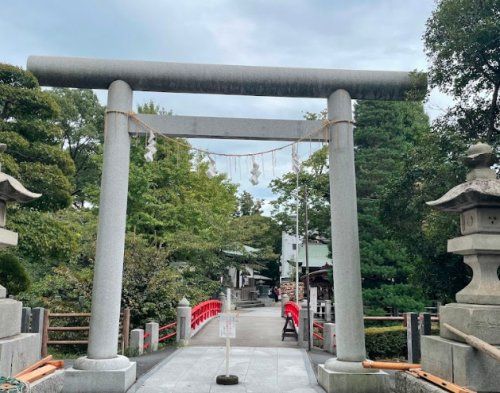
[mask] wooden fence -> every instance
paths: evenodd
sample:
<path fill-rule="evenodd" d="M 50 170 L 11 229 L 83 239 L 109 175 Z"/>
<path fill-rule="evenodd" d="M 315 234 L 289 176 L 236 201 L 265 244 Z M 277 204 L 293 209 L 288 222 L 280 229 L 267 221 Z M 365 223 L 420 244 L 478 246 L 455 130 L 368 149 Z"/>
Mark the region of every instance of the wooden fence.
<path fill-rule="evenodd" d="M 41 349 L 43 357 L 47 356 L 47 351 L 48 345 L 88 345 L 88 333 L 90 329 L 89 323 L 90 313 L 51 313 L 50 310 L 45 310 L 44 314 L 42 336 L 42 345 Z M 129 345 L 130 317 L 130 309 L 126 308 L 120 314 L 120 325 L 119 342 L 122 353 Z M 78 338 L 73 334 L 68 338 L 66 333 L 78 333 Z M 56 337 L 50 332 L 59 332 L 58 337 Z"/>

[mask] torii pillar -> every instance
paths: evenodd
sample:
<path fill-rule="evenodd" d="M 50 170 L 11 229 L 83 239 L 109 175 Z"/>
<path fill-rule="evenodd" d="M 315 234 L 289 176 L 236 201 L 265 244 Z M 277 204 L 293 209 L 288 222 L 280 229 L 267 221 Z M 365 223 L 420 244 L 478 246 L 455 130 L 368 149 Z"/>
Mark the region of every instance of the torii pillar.
<path fill-rule="evenodd" d="M 319 366 L 319 383 L 330 393 L 381 393 L 386 391 L 386 374 L 377 370 L 363 369 L 361 362 L 366 358 L 363 317 L 354 162 L 353 129 L 351 99 L 369 99 L 402 100 L 408 90 L 415 87 L 408 72 L 382 71 L 360 71 L 172 63 L 33 56 L 28 59 L 28 68 L 39 80 L 41 86 L 108 89 L 108 108 L 100 205 L 97 252 L 95 265 L 88 356 L 78 359 L 72 369 L 66 371 L 65 392 L 125 392 L 135 379 L 135 364 L 117 354 L 117 349 L 123 263 L 129 157 L 129 132 L 145 133 L 128 121 L 127 114 L 132 108 L 132 90 L 187 93 L 320 98 L 328 100 L 330 148 L 330 176 L 337 350 L 338 356 Z M 208 118 L 204 117 L 140 115 L 140 120 L 170 136 L 241 139 L 276 140 L 298 140 L 322 123 L 306 121 Z M 322 139 L 315 135 L 312 140 Z"/>

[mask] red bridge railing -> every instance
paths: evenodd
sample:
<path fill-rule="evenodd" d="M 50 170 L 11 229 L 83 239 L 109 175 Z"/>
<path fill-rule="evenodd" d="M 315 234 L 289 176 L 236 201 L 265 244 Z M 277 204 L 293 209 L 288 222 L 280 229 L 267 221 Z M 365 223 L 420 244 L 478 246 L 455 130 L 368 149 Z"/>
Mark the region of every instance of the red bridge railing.
<path fill-rule="evenodd" d="M 220 313 L 222 304 L 220 300 L 208 300 L 203 302 L 202 302 L 192 308 L 191 313 L 191 328 L 193 332 L 202 324 L 208 319 L 210 319 L 214 317 Z"/>
<path fill-rule="evenodd" d="M 191 313 L 191 325 L 192 333 L 195 333 L 197 329 L 199 329 L 204 322 L 218 315 L 221 311 L 221 302 L 218 300 L 208 300 L 200 303 L 192 308 Z M 163 342 L 177 335 L 177 322 L 173 322 L 159 327 L 158 331 L 159 335 L 158 342 Z M 150 343 L 146 342 L 143 346 L 144 350 L 146 350 L 150 347 Z M 144 341 L 152 335 L 148 332 L 144 334 Z"/>
<path fill-rule="evenodd" d="M 177 322 L 174 322 L 160 327 L 159 329 L 159 333 L 160 333 L 158 341 L 162 342 L 177 335 L 177 331 L 176 330 L 177 326 Z M 163 333 L 161 332 L 166 332 L 165 334 L 161 335 Z"/>
<path fill-rule="evenodd" d="M 313 333 L 313 337 L 321 341 L 325 340 L 324 339 L 323 334 L 324 325 L 318 322 L 313 322 L 313 329 L 314 329 Z"/>
<path fill-rule="evenodd" d="M 289 315 L 290 314 L 293 320 L 296 327 L 300 326 L 299 325 L 299 314 L 300 308 L 298 304 L 292 301 L 290 301 L 284 304 L 284 311 L 285 315 Z"/>

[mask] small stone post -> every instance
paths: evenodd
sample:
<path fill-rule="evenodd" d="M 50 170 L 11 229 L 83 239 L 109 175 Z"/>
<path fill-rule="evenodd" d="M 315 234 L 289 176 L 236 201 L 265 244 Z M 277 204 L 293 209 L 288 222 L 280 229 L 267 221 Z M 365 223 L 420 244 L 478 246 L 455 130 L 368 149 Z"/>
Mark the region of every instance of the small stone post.
<path fill-rule="evenodd" d="M 41 307 L 37 307 L 32 309 L 32 317 L 31 332 L 34 333 L 42 333 L 43 330 L 44 316 L 45 309 Z"/>
<path fill-rule="evenodd" d="M 289 303 L 289 296 L 287 294 L 283 294 L 281 298 L 281 317 L 284 318 L 285 316 L 285 305 L 288 301 Z"/>
<path fill-rule="evenodd" d="M 309 335 L 312 343 L 313 323 L 314 320 L 313 315 L 313 310 L 310 311 L 311 314 L 308 320 L 307 307 L 307 302 L 303 301 L 301 304 L 301 308 L 299 314 L 299 329 L 298 338 L 299 346 L 308 348 L 308 335 Z M 310 320 L 310 324 L 307 323 Z"/>
<path fill-rule="evenodd" d="M 29 333 L 30 329 L 30 325 L 31 309 L 30 307 L 24 307 L 22 308 L 21 325 L 21 333 Z"/>
<path fill-rule="evenodd" d="M 183 346 L 187 345 L 192 334 L 191 329 L 191 308 L 188 300 L 184 296 L 179 303 L 177 309 L 177 328 L 176 341 L 179 345 Z"/>
<path fill-rule="evenodd" d="M 149 344 L 146 350 L 149 353 L 153 352 L 158 350 L 159 328 L 159 324 L 156 322 L 150 322 L 145 324 L 145 332 L 147 336 L 145 339 L 145 345 Z"/>
<path fill-rule="evenodd" d="M 133 352 L 137 353 L 137 355 L 142 355 L 144 350 L 144 330 L 142 329 L 134 329 L 131 331 L 130 338 L 130 347 Z"/>
<path fill-rule="evenodd" d="M 324 323 L 323 334 L 324 339 L 323 342 L 323 350 L 324 350 L 332 354 L 336 354 L 336 341 L 335 328 L 335 324 L 326 322 L 328 323 Z"/>
<path fill-rule="evenodd" d="M 221 312 L 225 312 L 226 308 L 226 296 L 224 292 L 220 292 L 219 296 L 219 300 L 221 303 Z"/>
<path fill-rule="evenodd" d="M 331 300 L 325 300 L 324 305 L 325 303 L 325 312 L 324 317 L 326 322 L 332 322 L 332 304 Z"/>
<path fill-rule="evenodd" d="M 418 326 L 418 314 L 411 312 L 405 314 L 406 321 L 407 327 L 407 347 L 408 355 L 407 355 L 409 363 L 419 363 L 420 359 L 420 336 Z"/>

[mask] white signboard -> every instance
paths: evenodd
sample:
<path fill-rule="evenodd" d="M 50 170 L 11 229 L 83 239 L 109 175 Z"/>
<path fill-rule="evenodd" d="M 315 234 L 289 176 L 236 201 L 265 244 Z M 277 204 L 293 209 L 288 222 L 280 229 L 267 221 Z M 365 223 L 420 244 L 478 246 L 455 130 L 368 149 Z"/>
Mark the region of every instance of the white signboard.
<path fill-rule="evenodd" d="M 310 287 L 309 294 L 310 292 L 310 308 L 313 312 L 315 315 L 317 312 L 317 287 Z"/>
<path fill-rule="evenodd" d="M 219 316 L 219 337 L 224 338 L 236 338 L 236 324 L 235 315 L 227 313 L 220 313 Z"/>

